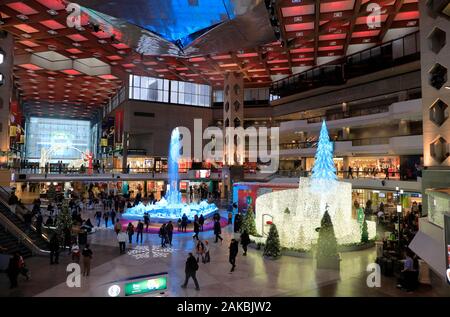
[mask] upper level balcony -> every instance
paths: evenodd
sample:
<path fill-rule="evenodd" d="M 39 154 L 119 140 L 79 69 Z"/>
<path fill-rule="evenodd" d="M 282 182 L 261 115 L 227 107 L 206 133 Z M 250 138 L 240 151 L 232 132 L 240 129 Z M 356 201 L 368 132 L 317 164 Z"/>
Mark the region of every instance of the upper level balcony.
<path fill-rule="evenodd" d="M 327 126 L 329 130 L 335 129 L 339 129 L 343 127 L 358 127 L 367 125 L 384 124 L 388 121 L 403 120 L 420 120 L 422 117 L 422 99 L 414 99 L 405 101 L 395 102 L 389 105 L 372 106 L 365 108 L 361 108 L 349 111 L 341 111 L 325 115 L 312 117 L 301 120 L 293 120 L 280 123 L 280 135 L 298 132 L 319 132 L 323 120 L 327 120 Z"/>
<path fill-rule="evenodd" d="M 301 73 L 293 75 L 278 81 L 272 83 L 270 94 L 281 98 L 326 86 L 340 85 L 345 84 L 347 80 L 412 62 L 420 60 L 420 40 L 419 31 L 406 36 L 356 53 L 333 61 L 327 64 L 318 66 Z"/>

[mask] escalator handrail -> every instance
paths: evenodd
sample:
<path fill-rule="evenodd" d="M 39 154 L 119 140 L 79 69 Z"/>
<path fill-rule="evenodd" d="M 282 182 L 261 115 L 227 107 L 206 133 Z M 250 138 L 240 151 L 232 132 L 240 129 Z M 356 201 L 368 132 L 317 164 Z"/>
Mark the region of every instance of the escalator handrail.
<path fill-rule="evenodd" d="M 23 232 L 2 213 L 0 213 L 0 223 L 4 226 L 6 230 L 18 238 L 19 241 L 23 242 L 31 249 L 33 253 L 40 255 L 47 255 L 51 252 L 47 250 L 43 250 L 37 246 L 31 238 Z"/>
<path fill-rule="evenodd" d="M 31 212 L 26 206 L 21 203 L 20 204 L 16 204 L 16 212 L 19 207 L 19 213 L 13 213 L 22 221 L 24 221 L 23 214 L 25 213 L 29 213 Z M 8 199 L 9 198 L 2 197 L 2 195 L 0 195 L 0 202 L 1 202 L 7 207 L 10 205 L 7 203 Z M 41 236 L 46 242 L 50 241 L 49 237 L 45 234 L 41 232 Z M 0 186 L 0 189 L 5 193 L 9 195 L 8 191 L 2 186 Z M 36 227 L 32 224 L 31 228 L 36 234 L 37 232 Z"/>

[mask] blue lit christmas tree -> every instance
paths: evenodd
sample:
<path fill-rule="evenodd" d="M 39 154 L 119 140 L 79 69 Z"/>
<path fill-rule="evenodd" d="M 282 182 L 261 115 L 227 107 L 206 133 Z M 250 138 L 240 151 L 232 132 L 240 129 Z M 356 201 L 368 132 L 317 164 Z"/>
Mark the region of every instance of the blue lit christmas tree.
<path fill-rule="evenodd" d="M 332 143 L 329 138 L 328 132 L 325 121 L 323 121 L 320 133 L 318 147 L 315 156 L 315 162 L 314 166 L 312 170 L 312 174 L 311 178 L 317 180 L 337 180 L 335 165 L 333 159 L 333 147 Z"/>

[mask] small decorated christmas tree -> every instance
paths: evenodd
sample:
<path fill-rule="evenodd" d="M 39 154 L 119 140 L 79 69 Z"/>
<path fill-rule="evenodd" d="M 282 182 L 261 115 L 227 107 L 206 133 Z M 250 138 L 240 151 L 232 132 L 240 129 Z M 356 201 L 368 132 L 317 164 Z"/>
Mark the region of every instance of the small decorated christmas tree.
<path fill-rule="evenodd" d="M 368 227 L 367 222 L 365 216 L 363 222 L 361 229 L 361 241 L 362 243 L 366 243 L 369 242 L 369 238 Z"/>
<path fill-rule="evenodd" d="M 243 232 L 246 230 L 249 235 L 257 236 L 258 234 L 256 228 L 255 216 L 253 210 L 251 206 L 249 206 L 245 215 L 241 226 L 240 231 Z"/>
<path fill-rule="evenodd" d="M 334 230 L 333 224 L 330 216 L 328 212 L 328 204 L 326 210 L 321 221 L 321 226 L 319 230 L 319 235 L 317 249 L 317 268 L 322 269 L 338 269 L 340 260 L 337 251 L 337 241 Z"/>
<path fill-rule="evenodd" d="M 281 256 L 281 249 L 278 231 L 275 224 L 272 224 L 270 228 L 269 232 L 264 249 L 263 255 L 268 257 L 277 258 Z"/>
<path fill-rule="evenodd" d="M 71 230 L 73 224 L 71 214 L 70 214 L 68 205 L 65 201 L 62 206 L 62 209 L 58 215 L 56 221 L 56 231 L 61 242 L 62 241 L 63 241 L 65 237 L 65 233 L 66 229 Z"/>
<path fill-rule="evenodd" d="M 328 132 L 325 121 L 323 121 L 320 133 L 319 139 L 318 146 L 315 156 L 315 161 L 314 166 L 312 170 L 312 174 L 311 178 L 317 180 L 337 180 L 336 172 L 336 168 L 333 159 L 333 145 L 329 138 Z"/>
<path fill-rule="evenodd" d="M 288 207 L 286 207 L 284 211 L 285 214 L 290 214 L 290 211 Z"/>

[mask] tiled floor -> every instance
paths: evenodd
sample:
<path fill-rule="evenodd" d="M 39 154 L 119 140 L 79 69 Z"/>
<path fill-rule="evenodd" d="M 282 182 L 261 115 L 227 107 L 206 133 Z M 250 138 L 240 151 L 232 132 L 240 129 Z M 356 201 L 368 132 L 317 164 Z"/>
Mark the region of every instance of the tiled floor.
<path fill-rule="evenodd" d="M 0 278 L 1 283 L 0 296 L 106 296 L 106 288 L 103 284 L 126 277 L 169 271 L 169 296 L 212 296 L 216 297 L 245 296 L 430 296 L 450 296 L 450 287 L 436 281 L 433 288 L 422 286 L 413 293 L 406 293 L 395 288 L 395 280 L 391 278 L 382 278 L 382 288 L 369 288 L 366 284 L 367 273 L 365 267 L 375 259 L 375 249 L 348 253 L 342 253 L 341 271 L 316 270 L 314 260 L 284 256 L 278 260 L 264 259 L 259 251 L 250 248 L 247 258 L 239 254 L 237 261 L 237 267 L 235 273 L 229 274 L 230 266 L 228 262 L 228 246 L 233 234 L 228 226 L 224 231 L 224 244 L 214 244 L 212 232 L 201 233 L 200 238 L 210 240 L 211 250 L 211 264 L 201 264 L 197 275 L 201 288 L 200 292 L 195 290 L 191 281 L 187 289 L 181 289 L 180 285 L 184 279 L 184 265 L 187 254 L 193 249 L 193 241 L 190 233 L 175 235 L 173 248 L 165 252 L 160 250 L 158 237 L 154 235 L 144 235 L 144 244 L 147 249 L 137 251 L 133 254 L 119 255 L 115 234 L 111 229 L 101 229 L 88 237 L 94 253 L 93 266 L 90 278 L 83 277 L 81 288 L 69 288 L 66 284 L 66 265 L 70 262 L 68 255 L 63 255 L 60 266 L 50 266 L 47 259 L 37 257 L 29 259 L 28 264 L 32 272 L 32 281 L 26 282 L 20 277 L 20 287 L 12 291 L 8 291 L 6 277 L 3 273 Z M 137 248 L 134 243 L 130 248 Z"/>

